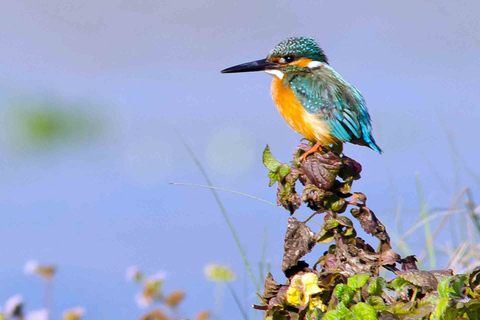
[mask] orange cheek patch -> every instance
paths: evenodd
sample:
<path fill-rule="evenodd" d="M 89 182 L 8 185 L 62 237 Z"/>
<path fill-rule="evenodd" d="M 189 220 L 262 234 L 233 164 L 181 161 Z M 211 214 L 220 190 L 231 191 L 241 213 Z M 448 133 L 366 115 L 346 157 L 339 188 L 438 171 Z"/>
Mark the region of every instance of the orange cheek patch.
<path fill-rule="evenodd" d="M 307 67 L 310 62 L 312 62 L 312 60 L 307 58 L 302 58 L 298 60 L 291 63 L 289 64 L 291 65 L 295 65 L 301 68 L 303 68 Z"/>

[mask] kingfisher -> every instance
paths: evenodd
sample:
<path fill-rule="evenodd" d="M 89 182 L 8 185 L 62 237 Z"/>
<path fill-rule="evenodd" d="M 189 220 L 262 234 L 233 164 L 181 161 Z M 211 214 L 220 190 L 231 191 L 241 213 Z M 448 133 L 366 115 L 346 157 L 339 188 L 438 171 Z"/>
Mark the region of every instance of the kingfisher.
<path fill-rule="evenodd" d="M 222 70 L 221 73 L 233 73 L 257 71 L 264 71 L 274 77 L 271 86 L 271 96 L 279 112 L 289 125 L 298 133 L 308 140 L 312 142 L 313 146 L 299 157 L 304 162 L 307 156 L 329 145 L 340 147 L 346 142 L 369 147 L 379 153 L 383 152 L 372 137 L 371 119 L 361 92 L 345 80 L 329 65 L 327 57 L 324 52 L 313 38 L 305 37 L 291 37 L 281 42 L 270 51 L 265 59 L 245 63 Z"/>

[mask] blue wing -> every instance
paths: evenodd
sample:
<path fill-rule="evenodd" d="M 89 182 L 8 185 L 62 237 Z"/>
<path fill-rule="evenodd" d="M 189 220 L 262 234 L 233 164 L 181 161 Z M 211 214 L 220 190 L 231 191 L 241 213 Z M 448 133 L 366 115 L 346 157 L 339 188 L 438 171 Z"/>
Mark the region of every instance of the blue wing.
<path fill-rule="evenodd" d="M 305 108 L 307 112 L 314 114 L 328 123 L 331 129 L 331 134 L 340 141 L 353 143 L 367 146 L 381 154 L 381 150 L 376 143 L 371 133 L 371 120 L 364 100 L 360 92 L 353 86 L 341 78 L 341 76 L 331 68 L 328 65 L 323 68 L 308 72 L 295 74 L 290 77 L 285 79 L 289 84 L 296 98 Z"/>

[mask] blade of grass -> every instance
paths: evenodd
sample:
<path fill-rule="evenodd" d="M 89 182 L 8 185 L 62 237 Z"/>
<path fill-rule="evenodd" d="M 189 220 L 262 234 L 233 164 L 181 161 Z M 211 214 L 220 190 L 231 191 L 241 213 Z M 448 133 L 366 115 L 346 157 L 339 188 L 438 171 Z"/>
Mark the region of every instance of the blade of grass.
<path fill-rule="evenodd" d="M 458 260 L 459 260 L 459 257 L 461 257 L 468 247 L 468 243 L 464 242 L 460 244 L 460 245 L 455 251 L 452 255 L 446 267 L 446 269 L 456 269 L 456 265 Z"/>
<path fill-rule="evenodd" d="M 473 221 L 478 233 L 480 234 L 480 222 L 479 218 L 475 212 L 474 213 L 475 208 L 475 204 L 470 188 L 467 188 L 467 192 L 466 190 L 467 196 L 467 201 L 466 205 L 468 214 L 472 221 Z"/>
<path fill-rule="evenodd" d="M 253 272 L 245 251 L 241 244 L 238 236 L 227 212 L 215 189 L 211 188 L 212 193 L 228 226 L 233 237 L 244 261 L 246 267 L 254 285 L 257 291 L 260 292 L 260 286 Z M 206 171 L 201 163 L 189 146 L 185 140 L 179 136 L 180 139 L 199 170 L 210 187 L 214 187 Z"/>
<path fill-rule="evenodd" d="M 191 186 L 198 187 L 207 188 L 209 189 L 222 191 L 229 192 L 235 194 L 241 195 L 247 197 L 257 200 L 258 200 L 276 207 L 279 208 L 275 203 L 263 199 L 255 196 L 240 192 L 228 189 L 211 186 L 203 185 L 199 184 L 187 183 L 172 182 L 168 184 L 175 185 Z"/>
<path fill-rule="evenodd" d="M 458 204 L 462 198 L 467 192 L 468 188 L 464 188 L 457 197 L 452 204 L 451 207 L 447 213 L 443 218 L 431 236 L 428 238 L 426 246 L 418 256 L 418 260 L 423 260 L 426 254 L 426 252 L 429 248 L 433 248 L 433 242 L 436 237 L 443 227 L 449 218 L 450 216 L 450 212 L 453 212 Z"/>
<path fill-rule="evenodd" d="M 240 300 L 237 295 L 233 287 L 230 283 L 228 283 L 228 287 L 236 303 L 236 304 L 242 315 L 245 320 L 248 320 L 248 316 L 241 303 Z"/>
<path fill-rule="evenodd" d="M 424 220 L 424 228 L 425 238 L 427 241 L 427 248 L 429 257 L 430 267 L 432 269 L 436 269 L 436 262 L 434 249 L 430 242 L 428 242 L 431 237 L 431 233 L 430 226 L 428 220 L 428 213 L 426 208 L 426 204 L 424 201 L 423 191 L 421 182 L 419 174 L 416 175 L 416 180 L 417 192 L 419 200 L 421 210 L 420 215 L 421 219 Z"/>

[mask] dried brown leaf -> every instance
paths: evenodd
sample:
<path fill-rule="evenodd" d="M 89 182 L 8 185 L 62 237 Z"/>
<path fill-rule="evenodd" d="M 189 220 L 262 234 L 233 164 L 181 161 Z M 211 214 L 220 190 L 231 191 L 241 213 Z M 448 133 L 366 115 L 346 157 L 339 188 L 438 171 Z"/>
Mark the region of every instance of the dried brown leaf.
<path fill-rule="evenodd" d="M 316 186 L 322 189 L 328 190 L 332 187 L 337 175 L 339 171 L 342 166 L 342 161 L 340 157 L 336 154 L 332 152 L 329 152 L 324 154 L 316 153 L 311 156 L 305 161 L 300 164 L 301 168 L 310 181 Z"/>
<path fill-rule="evenodd" d="M 265 279 L 264 286 L 264 293 L 262 297 L 262 300 L 267 304 L 269 303 L 270 299 L 275 298 L 281 286 L 277 283 L 275 281 L 271 273 L 269 271 Z"/>
<path fill-rule="evenodd" d="M 179 305 L 183 300 L 185 297 L 185 292 L 180 290 L 175 290 L 166 297 L 164 301 L 165 304 L 170 307 L 175 307 Z"/>
<path fill-rule="evenodd" d="M 405 271 L 414 270 L 418 270 L 418 268 L 416 264 L 417 260 L 415 256 L 413 255 L 409 256 L 408 256 L 405 258 L 400 260 L 399 262 L 400 262 L 402 266 L 402 270 Z"/>
<path fill-rule="evenodd" d="M 316 242 L 315 234 L 311 230 L 311 229 L 302 222 L 299 221 L 295 218 L 292 217 L 288 219 L 287 231 L 285 236 L 284 249 L 284 254 L 282 264 L 282 271 L 285 271 L 293 266 L 295 266 L 300 259 L 302 257 L 306 254 L 311 251 Z"/>
<path fill-rule="evenodd" d="M 156 309 L 154 310 L 149 312 L 143 315 L 139 320 L 167 320 L 169 319 L 167 315 L 162 311 L 160 309 Z"/>
<path fill-rule="evenodd" d="M 346 156 L 342 157 L 343 164 L 342 168 L 339 173 L 339 175 L 343 180 L 347 180 L 350 176 L 351 177 L 355 180 L 359 179 L 362 168 L 361 164 L 354 160 Z"/>
<path fill-rule="evenodd" d="M 206 320 L 210 319 L 211 315 L 209 311 L 200 311 L 200 313 L 199 311 L 195 317 L 195 320 Z"/>
<path fill-rule="evenodd" d="M 446 278 L 446 277 L 453 276 L 453 270 L 451 269 L 446 269 L 442 270 L 433 270 L 429 271 L 437 280 L 439 282 Z"/>
<path fill-rule="evenodd" d="M 350 210 L 352 214 L 360 223 L 362 227 L 367 233 L 372 235 L 380 240 L 380 244 L 379 251 L 380 253 L 391 249 L 390 238 L 388 234 L 384 225 L 377 218 L 372 210 L 365 206 L 358 208 L 354 208 Z"/>
<path fill-rule="evenodd" d="M 436 290 L 438 286 L 438 282 L 435 276 L 431 272 L 419 270 L 411 270 L 409 271 L 401 271 L 397 272 L 397 277 L 400 277 L 421 288 L 422 292 L 426 293 L 433 290 Z"/>
<path fill-rule="evenodd" d="M 386 251 L 380 254 L 379 263 L 381 265 L 393 265 L 397 262 L 400 262 L 401 260 L 401 256 L 398 254 L 391 251 Z"/>
<path fill-rule="evenodd" d="M 354 192 L 351 197 L 351 201 L 357 203 L 361 205 L 364 205 L 366 202 L 367 198 L 363 193 L 359 192 Z"/>
<path fill-rule="evenodd" d="M 277 205 L 282 206 L 289 211 L 291 215 L 300 207 L 301 203 L 300 195 L 296 192 L 294 186 L 287 183 L 286 185 L 279 183 L 277 185 Z"/>

